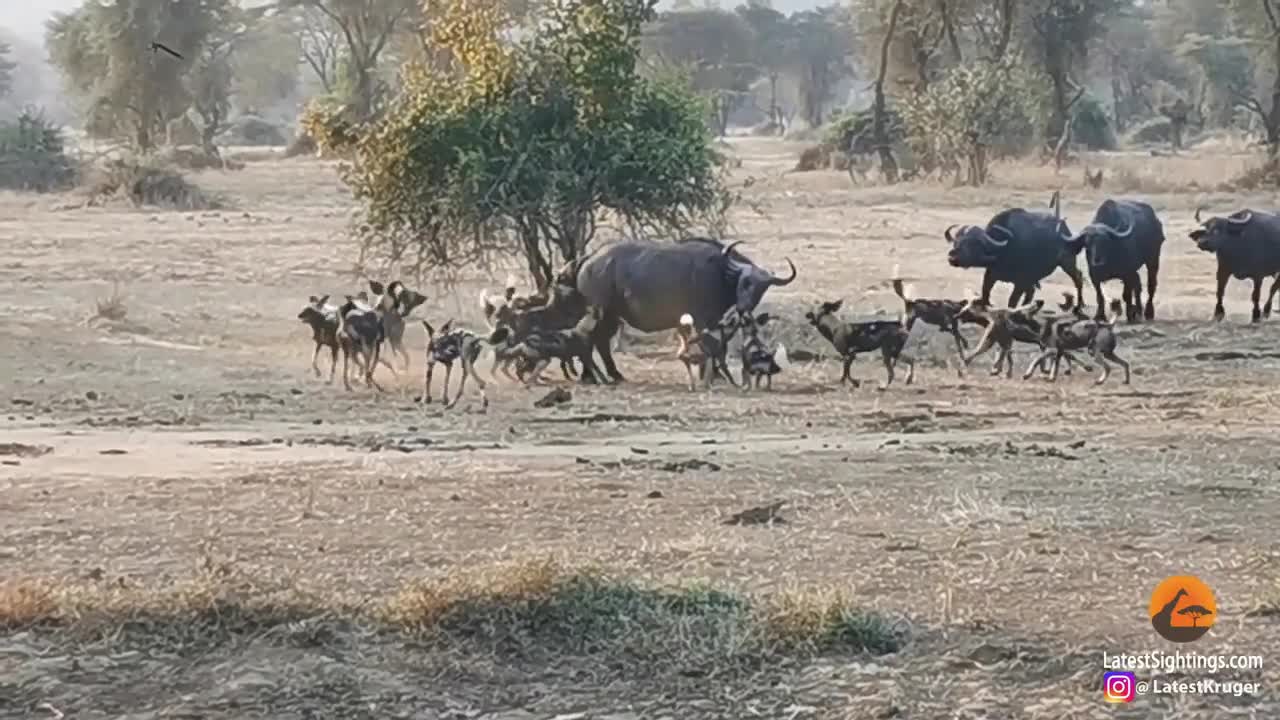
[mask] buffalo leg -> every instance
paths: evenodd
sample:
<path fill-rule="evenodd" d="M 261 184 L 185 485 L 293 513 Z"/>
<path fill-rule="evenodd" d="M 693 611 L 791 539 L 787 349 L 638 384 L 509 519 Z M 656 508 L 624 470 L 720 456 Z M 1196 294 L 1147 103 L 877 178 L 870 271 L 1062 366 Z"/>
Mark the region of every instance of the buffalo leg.
<path fill-rule="evenodd" d="M 1280 273 L 1275 278 L 1268 292 L 1268 298 L 1263 310 L 1263 318 L 1269 318 L 1272 308 L 1274 299 L 1278 291 L 1280 291 Z"/>
<path fill-rule="evenodd" d="M 990 300 L 990 296 L 996 281 L 993 272 L 989 270 L 984 273 L 982 285 L 981 298 L 983 303 L 989 304 Z"/>
<path fill-rule="evenodd" d="M 1100 322 L 1106 322 L 1106 302 L 1103 290 L 1103 281 L 1090 278 L 1094 287 L 1097 306 L 1095 313 L 1095 319 Z M 1126 293 L 1127 291 L 1127 282 L 1126 284 Z"/>
<path fill-rule="evenodd" d="M 1076 296 L 1082 310 L 1084 306 L 1083 297 L 1083 273 L 1077 268 L 1075 257 L 1066 257 L 1060 263 L 1058 267 L 1072 279 L 1076 292 Z"/>
<path fill-rule="evenodd" d="M 1008 308 L 1015 308 L 1019 306 L 1020 297 L 1021 299 L 1026 291 L 1022 285 L 1015 284 L 1014 288 L 1009 297 L 1008 302 Z"/>
<path fill-rule="evenodd" d="M 614 383 L 625 382 L 624 378 L 617 368 L 612 355 L 611 345 L 613 336 L 619 331 L 619 319 L 612 316 L 606 316 L 600 320 L 593 335 L 593 339 L 596 349 L 600 356 L 606 372 Z M 584 379 L 586 374 L 584 370 Z"/>
<path fill-rule="evenodd" d="M 1154 320 L 1155 315 L 1154 308 L 1154 296 L 1156 291 L 1159 268 L 1159 264 L 1158 260 L 1153 260 L 1147 263 L 1147 299 L 1146 306 L 1144 310 L 1144 318 L 1147 320 Z M 1280 276 L 1276 280 L 1280 285 Z M 1273 294 L 1276 286 L 1273 285 Z"/>
<path fill-rule="evenodd" d="M 1130 323 L 1138 322 L 1141 318 L 1142 308 L 1141 300 L 1142 286 L 1140 276 L 1135 272 L 1126 279 L 1127 290 L 1125 299 L 1126 321 Z"/>
<path fill-rule="evenodd" d="M 1263 277 L 1255 277 L 1253 280 L 1253 288 L 1251 296 L 1252 302 L 1251 322 L 1256 323 L 1260 323 L 1262 314 L 1260 304 L 1263 280 Z"/>
<path fill-rule="evenodd" d="M 1225 310 L 1223 302 L 1226 287 L 1231 275 L 1230 271 L 1219 259 L 1217 274 L 1216 303 L 1214 313 L 1214 321 L 1221 321 L 1225 315 Z"/>

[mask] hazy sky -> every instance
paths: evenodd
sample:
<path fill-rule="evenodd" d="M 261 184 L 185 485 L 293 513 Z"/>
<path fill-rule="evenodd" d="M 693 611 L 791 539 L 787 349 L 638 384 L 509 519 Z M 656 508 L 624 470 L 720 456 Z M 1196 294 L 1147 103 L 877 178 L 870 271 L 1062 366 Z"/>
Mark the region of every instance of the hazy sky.
<path fill-rule="evenodd" d="M 20 35 L 42 39 L 44 30 L 44 22 L 53 11 L 69 11 L 80 5 L 81 0 L 0 0 L 0 5 L 4 5 L 4 10 L 0 14 L 0 24 Z M 774 7 L 785 14 L 800 9 L 807 9 L 830 3 L 819 0 L 774 0 Z M 721 0 L 721 6 L 732 7 L 740 4 L 741 0 Z M 662 0 L 658 7 L 665 8 L 670 6 L 672 0 Z"/>

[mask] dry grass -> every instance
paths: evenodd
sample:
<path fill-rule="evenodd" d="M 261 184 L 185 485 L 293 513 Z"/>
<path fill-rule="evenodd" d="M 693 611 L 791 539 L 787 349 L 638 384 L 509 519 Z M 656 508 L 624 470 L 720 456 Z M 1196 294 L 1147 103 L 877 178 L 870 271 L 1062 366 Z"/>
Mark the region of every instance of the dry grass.
<path fill-rule="evenodd" d="M 222 207 L 223 203 L 191 183 L 178 171 L 161 160 L 150 159 L 141 161 L 128 158 L 108 161 L 105 166 L 95 173 L 96 178 L 88 184 L 89 205 L 99 205 L 116 200 L 126 200 L 136 207 L 149 206 L 166 209 L 183 210 L 207 210 Z"/>
<path fill-rule="evenodd" d="M 675 588 L 652 588 L 590 568 L 571 569 L 551 560 L 537 559 L 455 570 L 438 578 L 414 582 L 382 599 L 304 593 L 296 589 L 254 581 L 227 564 L 209 565 L 192 579 L 161 586 L 131 587 L 109 582 L 56 583 L 45 579 L 11 580 L 0 586 L 0 630 L 15 631 L 32 629 L 61 630 L 81 638 L 112 638 L 128 633 L 165 646 L 172 642 L 217 641 L 317 618 L 409 633 L 434 642 L 475 641 L 521 656 L 549 653 L 577 656 L 599 654 L 640 663 L 663 662 L 682 668 L 759 663 L 772 656 L 859 652 L 886 653 L 898 651 L 907 638 L 877 616 L 856 608 L 849 593 L 836 589 L 796 590 L 753 598 L 700 585 Z"/>
<path fill-rule="evenodd" d="M 124 295 L 121 291 L 118 281 L 113 286 L 110 295 L 95 301 L 95 312 L 86 320 L 86 324 L 92 324 L 100 321 L 123 322 L 126 318 L 128 311 Z"/>

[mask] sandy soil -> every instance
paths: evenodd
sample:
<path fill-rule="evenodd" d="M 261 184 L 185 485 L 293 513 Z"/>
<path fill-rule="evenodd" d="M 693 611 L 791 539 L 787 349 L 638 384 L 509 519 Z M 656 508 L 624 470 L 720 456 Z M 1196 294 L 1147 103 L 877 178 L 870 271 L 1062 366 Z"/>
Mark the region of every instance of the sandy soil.
<path fill-rule="evenodd" d="M 1044 717 L 1277 717 L 1280 633 L 1280 490 L 1274 442 L 1280 373 L 1276 323 L 1248 324 L 1248 287 L 1232 284 L 1224 323 L 1211 323 L 1214 263 L 1187 239 L 1196 205 L 1275 207 L 1277 198 L 1195 192 L 1143 194 L 1164 217 L 1167 235 L 1155 324 L 1121 327 L 1121 354 L 1134 363 L 1133 384 L 1093 386 L 1089 372 L 1047 381 L 990 378 L 985 360 L 958 378 L 950 339 L 923 325 L 913 332 L 912 351 L 921 361 L 915 384 L 876 392 L 884 370 L 870 357 L 854 364 L 861 389 L 843 389 L 836 362 L 801 363 L 776 379 L 774 392 L 688 392 L 662 337 L 640 340 L 619 356 L 626 386 L 575 388 L 568 407 L 535 409 L 540 394 L 495 382 L 487 414 L 470 394 L 454 411 L 420 404 L 422 328 L 411 326 L 412 370 L 396 379 L 380 370 L 389 394 L 343 390 L 311 375 L 309 331 L 294 319 L 308 295 L 358 290 L 344 228 L 352 206 L 330 165 L 304 159 L 253 163 L 242 172 L 199 174 L 196 183 L 227 198 L 231 208 L 210 213 L 58 208 L 66 199 L 0 195 L 0 235 L 13 250 L 0 264 L 0 287 L 10 307 L 0 322 L 0 576 L 148 584 L 182 577 L 211 556 L 267 583 L 372 596 L 453 569 L 542 555 L 601 565 L 654 583 L 705 580 L 752 592 L 823 586 L 848 587 L 861 604 L 911 628 L 910 644 L 894 656 L 823 658 L 780 669 L 759 682 L 670 684 L 637 677 L 589 677 L 561 668 L 439 668 L 420 650 L 391 639 L 353 634 L 319 644 L 248 638 L 193 656 L 80 645 L 33 631 L 0 633 L 0 716 L 96 717 L 350 717 Z M 898 313 L 887 279 L 897 264 L 921 296 L 962 298 L 980 275 L 948 267 L 940 231 L 951 223 L 982 222 L 1007 205 L 1043 206 L 1053 179 L 999 167 L 996 185 L 978 190 L 926 184 L 856 188 L 839 172 L 788 174 L 797 146 L 772 141 L 735 141 L 746 199 L 733 221 L 752 259 L 781 271 L 790 256 L 801 273 L 796 284 L 770 291 L 763 305 L 783 320 L 770 334 L 794 350 L 825 351 L 802 317 L 815 300 L 844 298 L 848 317 Z M 1215 589 L 1221 617 L 1196 652 L 1267 655 L 1263 671 L 1221 671 L 1217 678 L 1264 683 L 1258 697 L 1145 697 L 1130 706 L 1108 707 L 1101 698 L 1102 654 L 1176 649 L 1152 632 L 1145 607 L 1159 579 L 1194 573 Z M 507 273 L 498 269 L 451 292 L 420 287 L 432 297 L 419 316 L 479 323 L 476 290 Z M 1082 189 L 1074 171 L 1062 177 L 1068 222 L 1083 225 L 1103 194 Z M 785 525 L 725 527 L 724 515 L 781 499 Z M 90 326 L 84 322 L 115 281 L 126 295 L 126 320 Z M 1143 172 L 1167 176 L 1215 159 L 1182 159 Z M 1071 286 L 1056 274 L 1043 285 L 1051 301 Z"/>

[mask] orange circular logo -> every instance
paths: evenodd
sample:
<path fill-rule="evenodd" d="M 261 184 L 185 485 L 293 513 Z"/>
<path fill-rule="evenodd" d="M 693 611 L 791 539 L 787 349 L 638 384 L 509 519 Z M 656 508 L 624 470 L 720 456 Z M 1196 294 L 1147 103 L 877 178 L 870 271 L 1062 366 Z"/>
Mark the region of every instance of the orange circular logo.
<path fill-rule="evenodd" d="M 1205 635 L 1217 619 L 1217 606 L 1212 590 L 1196 576 L 1181 575 L 1166 578 L 1155 589 L 1150 598 L 1149 613 L 1153 627 L 1160 636 L 1172 642 L 1183 643 L 1195 641 Z"/>

